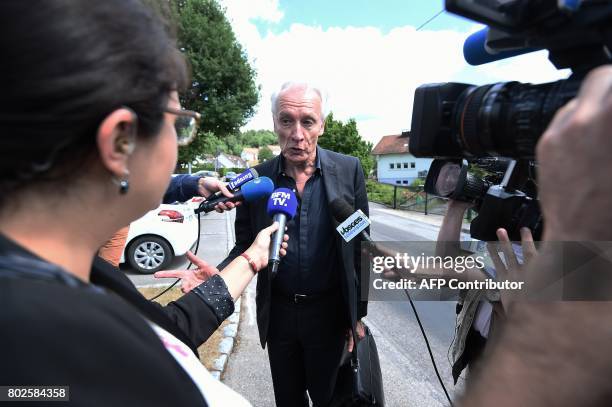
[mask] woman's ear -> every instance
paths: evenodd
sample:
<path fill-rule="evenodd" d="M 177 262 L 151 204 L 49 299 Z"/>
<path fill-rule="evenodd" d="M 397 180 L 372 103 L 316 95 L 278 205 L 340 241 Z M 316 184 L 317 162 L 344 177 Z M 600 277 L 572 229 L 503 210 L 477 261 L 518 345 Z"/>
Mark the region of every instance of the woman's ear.
<path fill-rule="evenodd" d="M 104 167 L 115 176 L 120 177 L 128 172 L 128 158 L 134 150 L 136 141 L 137 125 L 137 118 L 135 113 L 127 108 L 121 108 L 114 111 L 103 120 L 98 129 L 97 138 L 97 145 L 101 161 Z"/>

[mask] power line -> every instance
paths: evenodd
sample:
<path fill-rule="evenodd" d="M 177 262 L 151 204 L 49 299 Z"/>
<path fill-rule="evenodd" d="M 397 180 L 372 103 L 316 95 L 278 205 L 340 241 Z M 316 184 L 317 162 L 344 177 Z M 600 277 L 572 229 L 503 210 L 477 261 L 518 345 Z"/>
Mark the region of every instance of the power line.
<path fill-rule="evenodd" d="M 441 10 L 429 19 L 416 29 L 416 31 L 418 31 L 420 30 L 440 15 L 446 11 L 443 9 Z"/>

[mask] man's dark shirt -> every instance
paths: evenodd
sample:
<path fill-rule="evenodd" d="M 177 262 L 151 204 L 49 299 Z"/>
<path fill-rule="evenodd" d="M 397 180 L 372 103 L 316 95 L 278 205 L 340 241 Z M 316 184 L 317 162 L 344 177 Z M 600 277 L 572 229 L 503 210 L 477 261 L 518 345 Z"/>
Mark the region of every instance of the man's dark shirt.
<path fill-rule="evenodd" d="M 298 196 L 295 180 L 284 173 L 284 159 L 281 155 L 277 169 L 275 182 L 276 188 L 288 188 L 294 191 L 298 200 L 298 208 L 295 217 L 287 223 L 288 228 L 287 233 L 290 238 L 286 256 L 281 259 L 278 273 L 273 282 L 273 289 L 287 295 L 300 294 L 320 294 L 336 288 L 339 284 L 339 278 L 338 255 L 335 244 L 335 232 L 322 178 L 324 175 L 321 169 L 319 153 L 315 161 L 316 170 L 306 183 L 301 198 Z"/>

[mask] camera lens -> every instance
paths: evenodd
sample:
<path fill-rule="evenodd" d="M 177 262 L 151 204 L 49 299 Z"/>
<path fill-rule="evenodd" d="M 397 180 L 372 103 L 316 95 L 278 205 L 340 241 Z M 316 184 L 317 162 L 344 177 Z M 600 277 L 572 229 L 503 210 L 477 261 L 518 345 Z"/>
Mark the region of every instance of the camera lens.
<path fill-rule="evenodd" d="M 468 88 L 462 98 L 458 100 L 455 111 L 455 137 L 465 156 L 471 157 L 500 156 L 528 159 L 533 159 L 535 155 L 535 147 L 539 138 L 558 109 L 576 95 L 580 81 L 563 80 L 555 82 L 537 85 L 509 82 Z"/>

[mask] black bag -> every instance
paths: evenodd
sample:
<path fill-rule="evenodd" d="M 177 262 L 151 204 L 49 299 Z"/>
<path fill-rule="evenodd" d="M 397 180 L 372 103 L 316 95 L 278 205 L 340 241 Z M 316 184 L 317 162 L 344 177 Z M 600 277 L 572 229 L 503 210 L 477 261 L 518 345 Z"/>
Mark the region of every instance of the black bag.
<path fill-rule="evenodd" d="M 352 354 L 345 351 L 347 357 L 343 358 L 345 361 L 341 365 L 339 370 L 331 406 L 333 407 L 350 406 L 384 406 L 384 396 L 382 376 L 377 349 L 374 339 L 368 327 L 364 325 L 365 333 L 365 337 L 357 342 L 356 340 Z"/>

